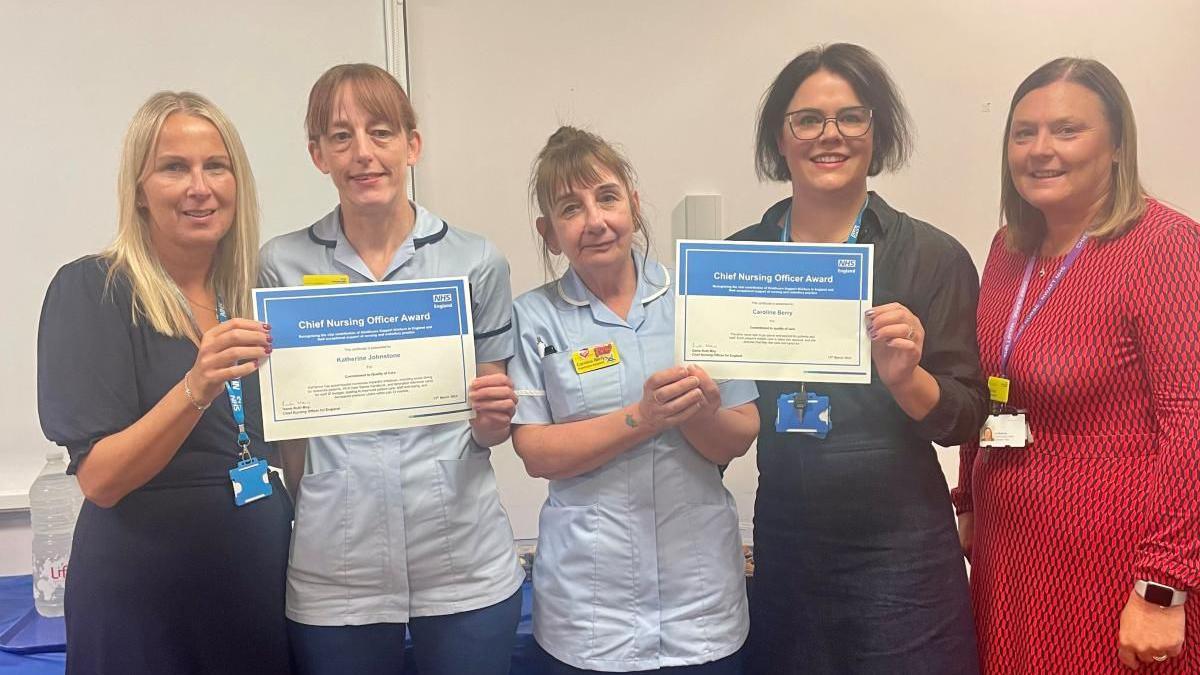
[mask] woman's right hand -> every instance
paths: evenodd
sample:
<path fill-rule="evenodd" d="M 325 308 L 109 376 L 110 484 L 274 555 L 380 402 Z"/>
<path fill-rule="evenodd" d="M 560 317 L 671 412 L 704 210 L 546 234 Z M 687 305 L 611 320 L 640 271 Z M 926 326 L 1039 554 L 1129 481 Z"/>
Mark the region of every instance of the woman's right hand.
<path fill-rule="evenodd" d="M 272 351 L 269 325 L 248 319 L 234 318 L 223 322 L 205 332 L 201 337 L 198 354 L 187 378 L 195 400 L 208 404 L 219 395 L 226 381 L 247 376 L 256 370 L 260 362 Z"/>
<path fill-rule="evenodd" d="M 972 553 L 974 533 L 974 516 L 972 512 L 966 512 L 958 515 L 958 532 L 960 544 L 964 557 L 969 561 Z"/>
<path fill-rule="evenodd" d="M 672 367 L 653 373 L 643 384 L 643 397 L 639 403 L 638 408 L 644 422 L 657 430 L 665 430 L 679 425 L 703 409 L 706 399 L 702 391 L 700 378 L 690 374 L 686 367 Z"/>

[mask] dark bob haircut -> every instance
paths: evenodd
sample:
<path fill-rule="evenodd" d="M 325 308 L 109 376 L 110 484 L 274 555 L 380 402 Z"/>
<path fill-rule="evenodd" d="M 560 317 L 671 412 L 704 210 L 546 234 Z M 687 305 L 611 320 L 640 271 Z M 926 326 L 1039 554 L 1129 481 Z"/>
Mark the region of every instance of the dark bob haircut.
<path fill-rule="evenodd" d="M 759 178 L 790 182 L 791 176 L 786 160 L 777 149 L 788 106 L 797 89 L 809 76 L 822 69 L 837 75 L 847 81 L 863 104 L 873 110 L 874 149 L 868 170 L 868 176 L 875 176 L 885 169 L 894 172 L 906 164 L 913 148 L 912 124 L 897 88 L 879 59 L 867 49 L 855 44 L 837 43 L 811 49 L 796 57 L 782 69 L 766 93 L 759 111 L 756 141 L 756 172 Z"/>

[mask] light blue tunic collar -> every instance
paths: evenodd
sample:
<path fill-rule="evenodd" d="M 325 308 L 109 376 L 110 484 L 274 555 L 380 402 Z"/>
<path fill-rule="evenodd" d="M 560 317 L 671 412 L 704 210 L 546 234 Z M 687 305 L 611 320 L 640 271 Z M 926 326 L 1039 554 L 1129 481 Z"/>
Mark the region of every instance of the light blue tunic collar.
<path fill-rule="evenodd" d="M 670 288 L 670 275 L 666 268 L 647 254 L 634 250 L 632 254 L 637 282 L 634 300 L 631 306 L 627 319 L 622 319 L 588 289 L 573 267 L 569 267 L 556 284 L 557 293 L 564 302 L 580 307 L 590 307 L 594 321 L 615 325 L 626 326 L 637 329 L 645 318 L 644 306 L 665 294 Z"/>
<path fill-rule="evenodd" d="M 370 280 L 375 280 L 371 272 L 345 235 L 341 217 L 341 206 L 313 225 L 310 231 L 310 237 L 334 249 L 334 261 L 353 270 Z M 415 212 L 414 227 L 409 236 L 395 253 L 384 276 L 385 280 L 412 258 L 419 247 L 439 241 L 445 234 L 448 228 L 446 223 L 418 204 L 410 202 Z"/>

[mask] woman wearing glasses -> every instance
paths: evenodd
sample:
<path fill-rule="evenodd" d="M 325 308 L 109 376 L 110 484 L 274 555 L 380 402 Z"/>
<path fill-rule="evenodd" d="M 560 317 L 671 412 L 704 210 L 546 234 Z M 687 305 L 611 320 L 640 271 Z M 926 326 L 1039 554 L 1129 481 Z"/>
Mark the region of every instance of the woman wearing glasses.
<path fill-rule="evenodd" d="M 904 166 L 912 143 L 906 111 L 886 70 L 872 53 L 854 44 L 835 44 L 801 53 L 781 71 L 765 96 L 758 123 L 757 166 L 760 177 L 790 182 L 793 195 L 769 208 L 758 223 L 732 236 L 738 240 L 874 244 L 874 306 L 864 318 L 872 341 L 873 374 L 869 385 L 760 381 L 758 459 L 760 478 L 755 517 L 756 574 L 751 600 L 750 673 L 977 673 L 978 665 L 967 583 L 946 486 L 932 443 L 952 446 L 977 435 L 986 415 L 987 396 L 978 361 L 974 321 L 978 291 L 977 271 L 964 248 L 950 236 L 897 210 L 867 188 L 867 177 Z M 777 401 L 802 388 L 828 398 L 830 428 L 825 438 L 777 429 Z"/>

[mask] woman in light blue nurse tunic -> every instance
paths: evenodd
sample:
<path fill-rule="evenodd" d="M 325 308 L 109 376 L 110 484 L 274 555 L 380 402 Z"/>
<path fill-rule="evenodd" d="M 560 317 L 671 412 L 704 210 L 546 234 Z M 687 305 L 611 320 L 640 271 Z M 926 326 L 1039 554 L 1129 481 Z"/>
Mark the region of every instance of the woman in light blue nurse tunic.
<path fill-rule="evenodd" d="M 548 254 L 565 256 L 570 264 L 563 277 L 519 297 L 514 304 L 516 353 L 508 368 L 518 395 L 512 441 L 531 475 L 550 479 L 549 498 L 543 507 L 534 577 L 534 634 L 556 673 L 654 671 L 725 674 L 741 672 L 739 650 L 749 630 L 742 557 L 735 504 L 722 484 L 718 467 L 745 453 L 758 431 L 753 382 L 714 382 L 701 368 L 674 366 L 674 299 L 667 270 L 633 241 L 645 232 L 629 164 L 605 141 L 587 132 L 564 126 L 554 133 L 538 156 L 531 187 L 542 214 L 536 224 Z"/>
<path fill-rule="evenodd" d="M 499 500 L 488 448 L 506 440 L 516 397 L 503 367 L 512 354 L 509 265 L 487 239 L 450 225 L 406 196 L 408 169 L 420 156 L 422 141 L 408 95 L 389 73 L 371 64 L 343 64 L 326 71 L 311 89 L 307 119 L 310 154 L 317 168 L 331 177 L 339 196 L 338 206 L 311 226 L 273 239 L 261 250 L 261 283 L 265 286 L 293 286 L 334 277 L 351 283 L 467 276 L 470 282 L 477 372 L 469 393 L 474 419 L 410 428 L 310 438 L 306 444 L 285 446 L 282 453 L 289 486 L 300 486 L 287 576 L 286 611 L 294 668 L 299 675 L 396 675 L 403 671 L 406 632 L 412 636 L 416 665 L 422 675 L 507 675 L 521 606 L 523 572 L 516 559 L 511 528 Z"/>

